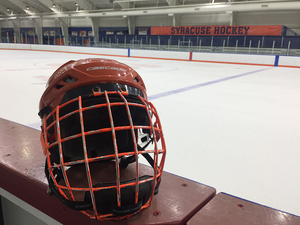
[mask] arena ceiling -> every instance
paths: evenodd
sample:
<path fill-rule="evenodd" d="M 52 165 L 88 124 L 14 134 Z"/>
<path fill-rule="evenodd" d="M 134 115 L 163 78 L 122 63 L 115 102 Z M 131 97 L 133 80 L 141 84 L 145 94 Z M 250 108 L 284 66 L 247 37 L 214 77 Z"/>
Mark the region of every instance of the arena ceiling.
<path fill-rule="evenodd" d="M 300 10 L 300 1 L 286 0 L 263 0 L 259 1 L 255 0 L 0 0 L 0 18 L 34 18 L 38 17 L 47 18 L 56 17 L 61 18 L 70 17 L 74 18 L 85 17 L 118 16 L 124 16 L 154 15 L 163 14 L 168 15 L 192 13 L 228 13 L 246 11 L 253 11 Z"/>

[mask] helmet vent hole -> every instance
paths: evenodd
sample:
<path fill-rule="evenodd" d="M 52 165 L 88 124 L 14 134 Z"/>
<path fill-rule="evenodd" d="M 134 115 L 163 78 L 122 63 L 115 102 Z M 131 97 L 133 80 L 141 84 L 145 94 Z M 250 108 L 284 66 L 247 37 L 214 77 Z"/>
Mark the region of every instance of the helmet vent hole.
<path fill-rule="evenodd" d="M 65 86 L 63 85 L 56 85 L 56 89 L 60 89 L 61 88 Z"/>
<path fill-rule="evenodd" d="M 78 81 L 72 77 L 68 76 L 70 77 L 68 77 L 65 79 L 63 80 L 67 83 L 72 83 L 76 81 Z"/>
<path fill-rule="evenodd" d="M 135 82 L 139 82 L 139 80 L 136 76 L 134 79 Z"/>

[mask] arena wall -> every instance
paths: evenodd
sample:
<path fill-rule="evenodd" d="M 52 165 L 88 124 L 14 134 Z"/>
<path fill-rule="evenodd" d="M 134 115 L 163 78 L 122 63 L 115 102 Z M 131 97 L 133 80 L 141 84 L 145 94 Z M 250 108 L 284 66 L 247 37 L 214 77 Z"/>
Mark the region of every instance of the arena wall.
<path fill-rule="evenodd" d="M 212 63 L 238 64 L 247 65 L 275 66 L 281 67 L 285 67 L 300 68 L 300 57 L 292 56 L 265 55 L 241 54 L 210 53 L 191 52 L 169 51 L 145 50 L 130 49 L 110 48 L 86 47 L 61 46 L 59 45 L 42 45 L 20 44 L 0 43 L 0 49 L 24 50 L 45 51 L 66 52 L 70 53 L 96 55 L 104 55 L 124 57 L 149 58 L 155 59 L 172 60 L 177 60 L 190 61 Z"/>

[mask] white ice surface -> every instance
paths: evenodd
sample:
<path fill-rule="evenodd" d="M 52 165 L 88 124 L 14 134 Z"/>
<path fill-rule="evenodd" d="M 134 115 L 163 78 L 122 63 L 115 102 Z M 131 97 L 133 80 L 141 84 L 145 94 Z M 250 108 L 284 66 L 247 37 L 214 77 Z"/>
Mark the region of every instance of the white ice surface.
<path fill-rule="evenodd" d="M 224 192 L 300 216 L 300 69 L 254 66 L 201 63 L 116 57 L 105 57 L 115 59 L 131 66 L 136 69 L 143 78 L 146 84 L 149 97 L 158 111 L 162 124 L 167 146 L 166 171 L 191 179 L 216 188 L 218 192 Z M 40 125 L 40 121 L 37 115 L 39 100 L 45 88 L 46 81 L 58 67 L 69 60 L 97 56 L 63 53 L 5 50 L 0 50 L 0 117 L 38 129 Z M 219 80 L 237 75 L 244 75 L 233 79 Z M 198 84 L 207 84 L 196 88 L 191 87 Z M 182 90 L 178 94 L 175 90 Z"/>

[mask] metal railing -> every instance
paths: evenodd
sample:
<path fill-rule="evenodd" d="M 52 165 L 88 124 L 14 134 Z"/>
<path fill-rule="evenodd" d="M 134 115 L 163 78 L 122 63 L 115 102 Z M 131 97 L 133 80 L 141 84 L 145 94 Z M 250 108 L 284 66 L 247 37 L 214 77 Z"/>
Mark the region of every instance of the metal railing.
<path fill-rule="evenodd" d="M 240 47 L 212 46 L 214 45 L 208 46 L 202 46 L 184 45 L 180 44 L 176 45 L 172 45 L 168 44 L 169 45 L 151 44 L 152 43 L 146 44 L 141 43 L 143 42 L 120 43 L 111 43 L 103 41 L 96 43 L 89 43 L 88 46 L 107 48 L 117 48 L 134 49 L 157 50 L 178 51 L 199 52 L 222 53 L 250 54 L 255 54 L 278 55 L 300 56 L 300 49 L 280 48 L 275 48 L 274 46 L 271 48 L 253 47 L 252 48 L 250 44 L 248 47 Z"/>
<path fill-rule="evenodd" d="M 159 39 L 155 44 L 151 44 L 151 39 L 148 40 L 146 45 L 142 40 L 130 39 L 127 44 L 126 38 L 123 43 L 118 42 L 118 38 L 116 42 L 112 42 L 109 38 L 109 42 L 105 41 L 103 37 L 101 41 L 95 42 L 89 38 L 84 44 L 84 39 L 82 39 L 82 43 L 80 42 L 69 42 L 69 45 L 74 46 L 100 47 L 105 48 L 117 48 L 134 49 L 157 50 L 179 51 L 196 52 L 224 53 L 249 54 L 256 54 L 277 55 L 300 56 L 300 49 L 296 49 L 290 48 L 291 45 L 289 41 L 287 48 L 281 48 L 275 47 L 275 40 L 271 48 L 261 47 L 260 41 L 256 46 L 252 46 L 251 41 L 250 41 L 248 46 L 244 47 L 239 47 L 237 40 L 235 47 L 229 46 L 231 47 L 226 46 L 225 39 L 222 46 L 214 46 L 213 40 L 209 46 L 201 44 L 201 40 L 199 40 L 198 45 L 194 45 L 190 40 L 184 41 L 178 40 L 178 44 L 171 44 L 171 40 L 168 40 L 168 44 L 161 45 Z M 62 37 L 55 39 L 50 44 L 49 38 L 46 44 L 51 45 L 62 45 Z M 10 43 L 9 39 L 2 41 L 5 43 Z M 59 43 L 55 42 L 59 39 Z M 14 41 L 11 42 L 14 43 Z"/>

